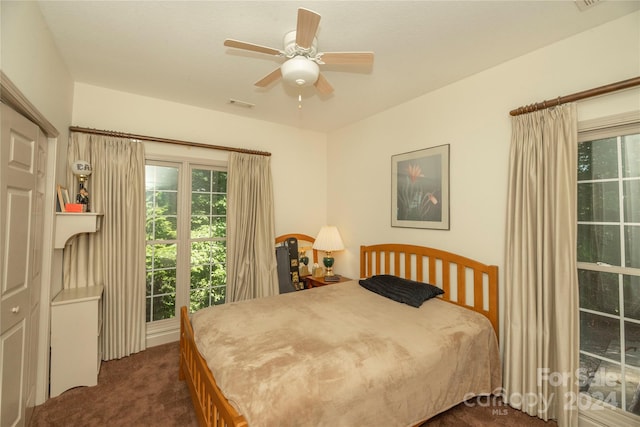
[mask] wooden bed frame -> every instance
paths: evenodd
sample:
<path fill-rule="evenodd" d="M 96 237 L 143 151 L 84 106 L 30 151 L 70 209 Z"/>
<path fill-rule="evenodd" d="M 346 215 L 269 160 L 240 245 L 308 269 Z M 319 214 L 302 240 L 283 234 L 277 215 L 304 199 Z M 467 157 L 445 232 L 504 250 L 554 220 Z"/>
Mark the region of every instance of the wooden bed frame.
<path fill-rule="evenodd" d="M 427 247 L 401 244 L 381 244 L 360 247 L 360 274 L 362 278 L 382 274 L 388 274 L 427 283 L 441 287 L 445 292 L 442 299 L 472 310 L 484 315 L 489 319 L 496 333 L 499 338 L 498 273 L 498 267 L 494 265 L 486 265 L 474 260 L 452 253 Z M 467 276 L 472 276 L 473 284 L 471 297 L 472 301 L 468 303 L 467 294 Z M 425 277 L 425 268 L 428 272 L 428 277 Z"/>
<path fill-rule="evenodd" d="M 498 267 L 483 264 L 465 257 L 440 250 L 420 246 L 397 244 L 381 244 L 360 247 L 360 274 L 361 278 L 379 274 L 389 274 L 441 286 L 445 292 L 442 299 L 483 314 L 489 319 L 498 337 Z M 244 427 L 248 425 L 246 419 L 231 405 L 218 387 L 212 374 L 205 361 L 197 349 L 187 307 L 183 306 L 180 313 L 180 358 L 179 379 L 187 382 L 200 425 L 210 427 Z M 473 277 L 471 303 L 467 301 L 467 276 Z M 428 276 L 425 280 L 425 269 Z"/>

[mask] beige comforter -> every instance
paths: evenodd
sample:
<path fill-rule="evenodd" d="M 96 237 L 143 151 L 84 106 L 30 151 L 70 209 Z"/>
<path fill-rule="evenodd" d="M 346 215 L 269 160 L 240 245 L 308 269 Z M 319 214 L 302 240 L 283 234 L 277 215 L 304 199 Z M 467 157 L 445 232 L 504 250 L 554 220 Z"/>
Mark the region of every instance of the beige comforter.
<path fill-rule="evenodd" d="M 470 393 L 487 394 L 501 386 L 501 370 L 496 337 L 489 321 L 482 315 L 440 300 L 429 300 L 418 309 L 386 299 L 363 288 L 355 281 L 293 293 L 213 307 L 195 312 L 192 321 L 197 345 L 225 396 L 247 420 L 250 427 L 267 426 L 411 426 L 463 401 Z"/>

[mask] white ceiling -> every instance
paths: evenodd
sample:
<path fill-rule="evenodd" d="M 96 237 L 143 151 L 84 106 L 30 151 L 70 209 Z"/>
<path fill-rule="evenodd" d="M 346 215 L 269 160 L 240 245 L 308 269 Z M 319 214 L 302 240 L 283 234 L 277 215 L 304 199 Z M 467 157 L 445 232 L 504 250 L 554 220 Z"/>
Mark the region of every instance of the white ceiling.
<path fill-rule="evenodd" d="M 640 1 L 603 1 L 583 12 L 571 1 L 176 1 L 39 1 L 41 10 L 72 76 L 75 81 L 308 129 L 327 132 L 369 116 L 463 78 L 567 37 L 640 9 Z M 336 90 L 331 96 L 319 96 L 313 87 L 303 89 L 302 109 L 298 109 L 298 89 L 286 86 L 280 81 L 263 90 L 252 84 L 278 67 L 284 61 L 277 57 L 223 47 L 224 39 L 229 38 L 281 49 L 283 35 L 296 27 L 297 7 L 309 8 L 322 16 L 318 33 L 318 51 L 374 51 L 375 59 L 372 68 L 321 65 L 321 71 Z M 252 110 L 229 104 L 230 98 L 255 104 Z"/>

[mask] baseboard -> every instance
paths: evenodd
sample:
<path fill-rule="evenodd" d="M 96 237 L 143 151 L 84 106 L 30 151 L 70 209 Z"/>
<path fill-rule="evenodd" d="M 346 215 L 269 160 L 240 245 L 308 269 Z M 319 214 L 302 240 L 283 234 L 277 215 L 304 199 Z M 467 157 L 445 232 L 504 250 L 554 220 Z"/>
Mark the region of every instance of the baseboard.
<path fill-rule="evenodd" d="M 578 427 L 606 427 L 605 425 L 600 423 L 588 417 L 582 413 L 580 413 L 578 419 Z"/>
<path fill-rule="evenodd" d="M 578 422 L 578 427 L 636 427 L 640 425 L 640 417 L 636 415 L 623 411 L 617 408 L 612 408 L 603 405 L 597 400 L 591 399 L 590 404 L 587 408 L 581 408 L 579 413 Z"/>
<path fill-rule="evenodd" d="M 146 338 L 146 347 L 154 347 L 160 345 L 178 341 L 180 335 L 179 322 L 175 319 L 169 319 L 166 321 L 155 322 L 151 325 L 147 325 Z"/>

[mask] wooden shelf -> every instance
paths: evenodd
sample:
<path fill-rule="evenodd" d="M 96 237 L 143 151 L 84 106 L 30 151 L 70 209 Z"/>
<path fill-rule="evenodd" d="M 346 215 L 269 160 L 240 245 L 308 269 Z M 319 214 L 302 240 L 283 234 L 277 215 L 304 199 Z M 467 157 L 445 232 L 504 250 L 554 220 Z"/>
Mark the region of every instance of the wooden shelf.
<path fill-rule="evenodd" d="M 70 237 L 76 234 L 83 233 L 92 233 L 100 230 L 102 218 L 103 214 L 90 212 L 86 213 L 56 212 L 56 224 L 54 246 L 56 249 L 60 249 L 64 248 L 65 244 Z"/>

